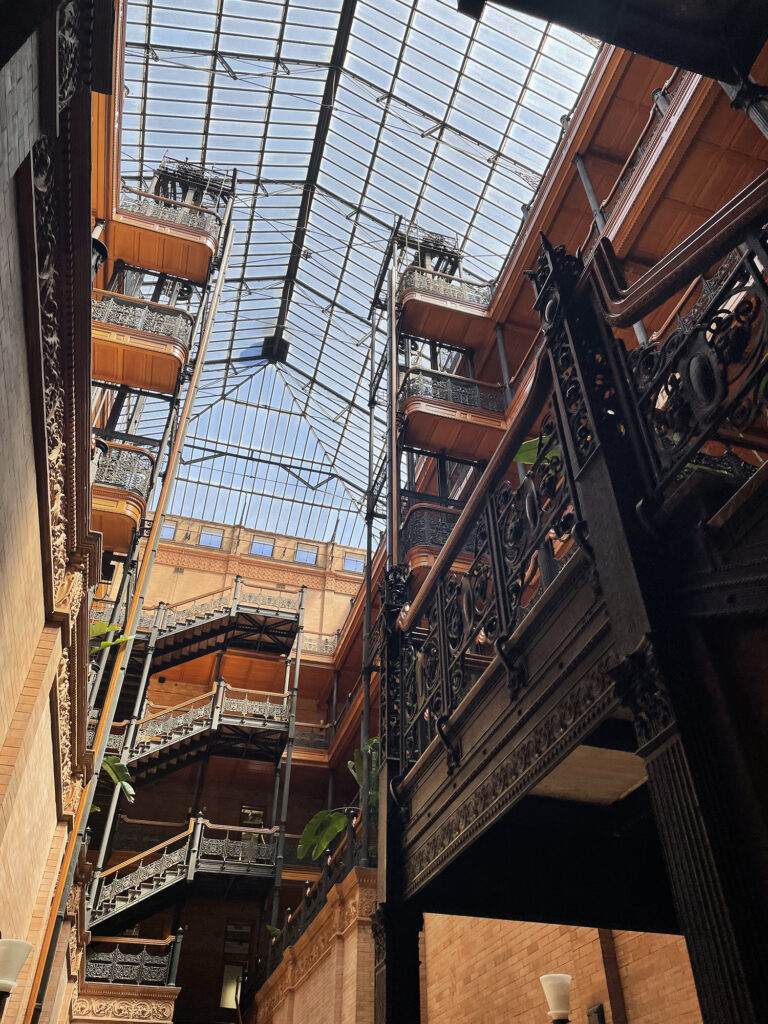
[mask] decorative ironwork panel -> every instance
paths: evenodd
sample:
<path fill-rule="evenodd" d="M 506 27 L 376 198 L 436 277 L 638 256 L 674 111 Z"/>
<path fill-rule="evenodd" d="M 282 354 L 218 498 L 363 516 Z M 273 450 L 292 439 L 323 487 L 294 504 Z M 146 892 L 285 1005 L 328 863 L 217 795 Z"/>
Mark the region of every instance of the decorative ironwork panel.
<path fill-rule="evenodd" d="M 148 217 L 204 231 L 217 238 L 222 223 L 217 216 L 195 207 L 177 203 L 158 197 L 143 195 L 130 192 L 122 192 L 119 201 L 120 210 L 136 213 Z"/>
<path fill-rule="evenodd" d="M 325 654 L 331 654 L 335 651 L 338 641 L 338 633 L 324 634 L 315 634 L 304 632 L 302 639 L 302 652 L 309 652 Z"/>
<path fill-rule="evenodd" d="M 398 291 L 401 292 L 409 288 L 413 288 L 425 291 L 456 301 L 460 301 L 480 306 L 487 307 L 490 303 L 493 293 L 493 288 L 491 284 L 478 283 L 446 276 L 415 268 L 411 268 L 405 271 L 400 280 Z"/>
<path fill-rule="evenodd" d="M 94 482 L 134 492 L 146 500 L 148 498 L 154 461 L 148 452 L 113 445 L 100 457 Z"/>
<path fill-rule="evenodd" d="M 136 745 L 145 744 L 156 738 L 160 738 L 161 742 L 166 742 L 178 734 L 187 734 L 207 728 L 210 724 L 212 716 L 214 697 L 210 697 L 206 704 L 183 710 L 170 711 L 166 714 L 139 723 L 136 738 Z"/>
<path fill-rule="evenodd" d="M 161 855 L 147 863 L 140 861 L 137 868 L 123 875 L 117 875 L 108 882 L 104 883 L 100 894 L 99 907 L 96 908 L 97 914 L 99 909 L 108 909 L 117 896 L 127 892 L 138 891 L 144 882 L 154 881 L 156 889 L 175 879 L 178 874 L 178 868 L 186 863 L 190 840 L 189 837 L 185 837 L 183 844 L 178 848 L 171 850 L 166 849 Z"/>
<path fill-rule="evenodd" d="M 235 833 L 238 838 L 234 838 L 228 831 L 216 836 L 204 834 L 201 840 L 199 857 L 201 865 L 206 861 L 215 861 L 223 866 L 227 862 L 232 862 L 238 865 L 256 865 L 273 866 L 276 860 L 277 838 L 276 833 L 247 833 L 239 830 Z"/>
<path fill-rule="evenodd" d="M 92 317 L 94 321 L 172 338 L 189 348 L 194 322 L 192 317 L 184 311 L 172 308 L 164 309 L 156 304 L 121 296 L 102 293 L 92 301 Z"/>
<path fill-rule="evenodd" d="M 459 512 L 425 506 L 413 508 L 407 516 L 401 530 L 401 550 L 405 553 L 418 546 L 424 546 L 441 548 L 448 540 L 458 519 Z M 429 496 L 425 496 L 423 500 L 429 501 Z"/>
<path fill-rule="evenodd" d="M 157 985 L 167 985 L 172 953 L 172 945 L 165 954 L 153 955 L 144 947 L 136 953 L 131 953 L 117 947 L 110 951 L 99 951 L 91 944 L 86 950 L 86 964 L 85 977 L 86 981 L 99 981 L 116 984 Z"/>
<path fill-rule="evenodd" d="M 407 372 L 400 391 L 401 400 L 408 397 L 424 397 L 478 409 L 497 412 L 504 412 L 506 405 L 503 393 L 499 388 L 485 383 L 427 369 L 412 369 Z"/>
<path fill-rule="evenodd" d="M 278 722 L 287 722 L 289 715 L 288 705 L 284 702 L 273 703 L 268 700 L 260 700 L 250 699 L 247 695 L 241 698 L 225 696 L 223 704 L 223 713 L 238 716 L 244 719 L 249 717 L 256 718 L 268 719 Z"/>
<path fill-rule="evenodd" d="M 299 611 L 299 596 L 263 590 L 242 590 L 239 601 L 240 606 L 248 606 L 258 608 Z"/>
<path fill-rule="evenodd" d="M 711 462 L 719 471 L 748 475 L 755 470 L 738 460 L 719 457 L 723 446 L 739 445 L 739 436 L 765 417 L 766 407 L 765 381 L 768 361 L 768 280 L 766 276 L 766 236 L 764 232 L 747 252 L 733 251 L 702 286 L 701 295 L 688 313 L 680 318 L 672 331 L 653 344 L 624 354 L 636 407 L 648 438 L 655 486 L 660 489 L 693 465 Z"/>

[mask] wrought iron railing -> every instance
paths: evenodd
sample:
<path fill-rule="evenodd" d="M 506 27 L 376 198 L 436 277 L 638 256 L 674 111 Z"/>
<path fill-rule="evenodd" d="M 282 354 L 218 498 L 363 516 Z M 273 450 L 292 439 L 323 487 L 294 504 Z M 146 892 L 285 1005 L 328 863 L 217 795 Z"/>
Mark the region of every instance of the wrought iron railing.
<path fill-rule="evenodd" d="M 222 224 L 222 219 L 215 212 L 150 193 L 124 187 L 120 195 L 119 212 L 130 212 L 182 226 L 204 231 L 215 238 L 218 237 Z"/>
<path fill-rule="evenodd" d="M 288 699 L 285 695 L 230 687 L 222 679 L 211 690 L 177 705 L 146 714 L 133 724 L 123 721 L 114 723 L 107 739 L 107 752 L 122 754 L 127 742 L 129 746 L 126 756 L 128 763 L 201 733 L 217 728 L 219 721 L 224 720 L 225 724 L 233 724 L 233 719 L 242 727 L 286 726 L 290 715 Z M 98 723 L 93 721 L 88 724 L 87 736 L 88 746 L 93 744 Z"/>
<path fill-rule="evenodd" d="M 110 984 L 164 986 L 176 982 L 170 977 L 175 945 L 179 938 L 165 941 L 107 940 L 93 938 L 86 948 L 85 980 L 89 982 L 100 982 Z"/>
<path fill-rule="evenodd" d="M 751 237 L 748 248 L 733 250 L 708 277 L 702 278 L 699 295 L 659 339 L 641 348 L 624 352 L 623 363 L 645 438 L 654 489 L 661 491 L 677 478 L 700 465 L 733 476 L 749 477 L 758 466 L 739 457 L 766 445 L 748 435 L 760 421 L 764 422 L 767 403 L 765 386 L 768 351 L 768 232 Z"/>
<path fill-rule="evenodd" d="M 191 821 L 185 831 L 103 872 L 94 874 L 89 893 L 92 923 L 103 920 L 158 891 L 185 879 L 192 879 L 197 872 L 227 873 L 238 875 L 275 868 L 279 829 L 253 829 L 237 826 L 215 825 L 199 816 Z"/>
<path fill-rule="evenodd" d="M 268 975 L 279 963 L 286 949 L 295 944 L 326 903 L 329 891 L 347 876 L 359 861 L 363 851 L 360 838 L 360 819 L 354 817 L 355 811 L 349 810 L 346 832 L 334 851 L 323 856 L 321 861 L 322 875 L 314 884 L 306 883 L 298 909 L 286 911 L 283 927 L 278 935 L 273 937 L 270 943 L 268 959 L 255 983 L 263 983 Z M 375 866 L 376 858 L 372 848 L 368 852 L 369 864 Z"/>
<path fill-rule="evenodd" d="M 315 653 L 329 655 L 333 654 L 338 643 L 339 636 L 339 632 L 329 633 L 325 634 L 321 633 L 315 633 L 304 631 L 302 638 L 302 653 Z"/>
<path fill-rule="evenodd" d="M 209 869 L 213 866 L 224 870 L 228 867 L 246 870 L 250 867 L 261 866 L 274 867 L 276 858 L 279 829 L 251 829 L 214 825 L 207 822 L 203 825 L 198 862 L 201 869 Z"/>
<path fill-rule="evenodd" d="M 108 451 L 102 454 L 95 476 L 96 483 L 134 492 L 146 500 L 149 496 L 154 460 L 151 454 L 141 449 L 109 443 Z"/>
<path fill-rule="evenodd" d="M 415 289 L 455 301 L 459 301 L 487 308 L 490 303 L 493 293 L 493 285 L 489 283 L 474 282 L 469 280 L 457 278 L 437 272 L 412 267 L 407 269 L 400 278 L 398 286 L 398 299 L 407 289 Z"/>
<path fill-rule="evenodd" d="M 295 741 L 298 746 L 319 749 L 328 749 L 331 739 L 331 729 L 330 725 L 322 725 L 309 723 L 297 722 L 296 724 Z"/>
<path fill-rule="evenodd" d="M 452 374 L 424 368 L 411 368 L 406 373 L 400 388 L 400 403 L 411 397 L 422 397 L 482 410 L 504 413 L 506 406 L 503 388 L 499 385 L 494 385 Z"/>
<path fill-rule="evenodd" d="M 137 298 L 99 290 L 94 290 L 92 302 L 92 319 L 99 322 L 171 338 L 189 348 L 194 325 L 194 318 L 187 311 Z"/>
<path fill-rule="evenodd" d="M 424 495 L 422 504 L 414 505 L 409 508 L 402 525 L 400 535 L 400 550 L 405 553 L 422 546 L 440 548 L 447 542 L 459 518 L 459 511 L 446 508 L 431 504 L 429 495 Z"/>

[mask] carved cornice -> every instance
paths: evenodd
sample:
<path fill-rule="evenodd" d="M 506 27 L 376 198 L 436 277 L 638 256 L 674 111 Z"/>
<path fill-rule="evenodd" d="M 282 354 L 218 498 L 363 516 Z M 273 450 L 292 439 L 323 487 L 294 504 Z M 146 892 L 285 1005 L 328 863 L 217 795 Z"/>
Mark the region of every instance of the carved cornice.
<path fill-rule="evenodd" d="M 71 1016 L 73 1022 L 85 1021 L 150 1022 L 154 1021 L 163 1022 L 172 1020 L 175 1000 L 181 989 L 173 987 L 116 985 L 84 982 L 72 1003 Z"/>

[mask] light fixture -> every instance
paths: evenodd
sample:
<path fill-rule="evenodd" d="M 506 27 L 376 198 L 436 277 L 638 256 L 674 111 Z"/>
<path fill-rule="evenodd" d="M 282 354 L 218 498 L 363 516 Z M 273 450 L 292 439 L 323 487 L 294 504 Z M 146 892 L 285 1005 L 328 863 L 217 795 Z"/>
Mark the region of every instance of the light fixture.
<path fill-rule="evenodd" d="M 549 1016 L 555 1024 L 568 1024 L 570 1011 L 570 991 L 572 976 L 567 974 L 549 974 L 539 977 L 549 1009 Z"/>
<path fill-rule="evenodd" d="M 8 939 L 0 939 L 0 1017 L 7 997 L 16 986 L 18 976 L 29 954 L 33 947 L 31 943 L 22 940 Z"/>

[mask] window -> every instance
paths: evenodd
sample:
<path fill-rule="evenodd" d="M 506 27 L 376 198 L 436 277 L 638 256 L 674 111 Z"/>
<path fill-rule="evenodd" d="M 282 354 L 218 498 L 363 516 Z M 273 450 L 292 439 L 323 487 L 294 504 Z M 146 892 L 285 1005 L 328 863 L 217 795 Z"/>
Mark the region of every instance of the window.
<path fill-rule="evenodd" d="M 343 567 L 345 571 L 360 573 L 362 573 L 364 569 L 364 561 L 362 558 L 345 553 Z"/>
<path fill-rule="evenodd" d="M 295 561 L 314 565 L 317 561 L 317 549 L 304 546 L 298 545 L 296 549 L 295 557 Z"/>
<path fill-rule="evenodd" d="M 266 557 L 272 557 L 274 550 L 274 541 L 261 539 L 256 539 L 251 542 L 250 554 Z"/>
<path fill-rule="evenodd" d="M 176 523 L 170 522 L 164 522 L 161 527 L 160 534 L 160 539 L 174 539 L 176 530 Z"/>
<path fill-rule="evenodd" d="M 264 810 L 247 805 L 241 805 L 240 818 L 240 825 L 250 828 L 262 828 L 264 824 Z"/>
<path fill-rule="evenodd" d="M 235 1009 L 237 1004 L 236 999 L 240 988 L 245 967 L 243 964 L 237 964 L 225 963 L 223 967 L 223 977 L 220 1002 L 221 1007 L 226 1008 Z"/>
<path fill-rule="evenodd" d="M 207 546 L 215 548 L 221 548 L 223 539 L 223 531 L 219 531 L 210 529 L 203 528 L 200 533 L 199 542 L 200 546 Z"/>

